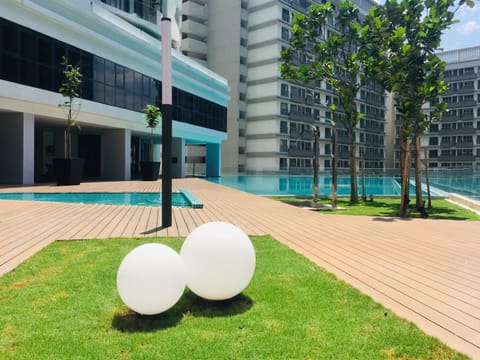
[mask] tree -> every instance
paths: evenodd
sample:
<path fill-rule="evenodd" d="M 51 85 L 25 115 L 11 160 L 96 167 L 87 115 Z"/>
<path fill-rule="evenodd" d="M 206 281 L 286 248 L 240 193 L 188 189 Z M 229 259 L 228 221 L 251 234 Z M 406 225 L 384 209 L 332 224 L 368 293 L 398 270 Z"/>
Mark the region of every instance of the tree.
<path fill-rule="evenodd" d="M 442 81 L 444 64 L 434 52 L 439 48 L 442 32 L 455 22 L 454 0 L 387 0 L 383 6 L 372 8 L 367 17 L 362 32 L 364 41 L 363 46 L 364 51 L 373 62 L 366 68 L 386 90 L 393 92 L 396 107 L 401 119 L 400 143 L 401 193 L 400 216 L 408 216 L 409 189 L 409 174 L 411 163 L 412 140 L 416 148 L 416 206 L 423 206 L 421 180 L 420 144 L 419 137 L 428 127 L 431 121 L 440 119 L 447 105 L 436 100 L 446 89 L 446 84 Z M 429 102 L 434 107 L 430 117 L 423 114 L 422 107 Z M 467 0 L 470 7 L 472 0 Z M 459 6 L 466 2 L 462 0 Z"/>
<path fill-rule="evenodd" d="M 309 83 L 322 80 L 332 86 L 338 97 L 340 108 L 333 104 L 331 109 L 338 112 L 340 122 L 348 132 L 350 160 L 349 164 L 351 185 L 350 190 L 350 199 L 352 203 L 358 202 L 358 187 L 356 167 L 355 127 L 363 116 L 357 109 L 356 100 L 358 91 L 368 80 L 363 71 L 362 58 L 359 47 L 361 40 L 359 11 L 353 3 L 347 0 L 338 4 L 338 11 L 330 2 L 320 5 L 312 4 L 305 15 L 296 13 L 293 22 L 291 47 L 282 51 L 280 71 L 284 78 L 291 81 Z M 294 57 L 299 55 L 309 61 L 296 67 L 294 63 Z M 327 23 L 334 20 L 337 31 L 327 30 Z"/>
<path fill-rule="evenodd" d="M 161 111 L 158 106 L 152 105 L 147 105 L 145 111 L 145 115 L 146 127 L 149 128 L 151 132 L 150 137 L 150 146 L 149 153 L 150 161 L 153 161 L 153 132 L 155 128 L 159 125 L 159 119 L 162 115 Z"/>
<path fill-rule="evenodd" d="M 82 75 L 80 69 L 80 67 L 69 64 L 65 56 L 63 56 L 62 59 L 61 64 L 64 68 L 63 72 L 64 76 L 64 81 L 59 89 L 59 93 L 66 99 L 61 103 L 58 106 L 64 109 L 66 113 L 65 147 L 64 151 L 66 160 L 71 158 L 71 131 L 72 127 L 79 127 L 75 119 L 75 98 L 79 97 L 79 93 L 82 80 Z"/>

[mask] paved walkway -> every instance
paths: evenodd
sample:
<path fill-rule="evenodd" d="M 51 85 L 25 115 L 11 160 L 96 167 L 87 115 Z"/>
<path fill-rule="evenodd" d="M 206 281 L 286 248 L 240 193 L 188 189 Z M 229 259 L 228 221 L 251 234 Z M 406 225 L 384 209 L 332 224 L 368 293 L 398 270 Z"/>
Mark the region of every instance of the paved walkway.
<path fill-rule="evenodd" d="M 412 219 L 408 220 L 354 216 L 338 216 L 315 213 L 197 179 L 180 179 L 173 182 L 174 191 L 185 187 L 205 204 L 203 209 L 173 209 L 173 227 L 161 230 L 161 209 L 152 207 L 141 207 L 6 201 L 0 201 L 0 276 L 7 272 L 54 240 L 146 236 L 186 236 L 192 229 L 205 222 L 216 220 L 228 221 L 238 226 L 251 235 L 269 234 L 352 285 L 401 316 L 415 323 L 426 332 L 439 338 L 450 346 L 480 360 L 480 222 Z M 87 183 L 72 187 L 45 186 L 15 189 L 2 188 L 0 191 L 95 191 L 160 191 L 160 182 L 133 182 Z"/>

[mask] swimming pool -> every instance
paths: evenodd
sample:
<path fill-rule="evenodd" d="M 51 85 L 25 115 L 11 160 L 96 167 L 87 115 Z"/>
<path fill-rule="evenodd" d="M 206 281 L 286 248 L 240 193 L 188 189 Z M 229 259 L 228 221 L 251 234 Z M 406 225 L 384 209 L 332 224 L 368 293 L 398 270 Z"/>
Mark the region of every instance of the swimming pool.
<path fill-rule="evenodd" d="M 161 206 L 161 193 L 131 192 L 105 193 L 94 192 L 85 193 L 35 193 L 19 192 L 17 193 L 0 193 L 0 200 L 13 200 L 36 201 L 59 202 L 75 203 L 94 204 L 121 205 L 154 206 Z M 172 206 L 179 207 L 200 207 L 198 201 L 187 192 L 182 191 L 172 193 Z"/>
<path fill-rule="evenodd" d="M 290 196 L 294 195 L 305 196 L 312 195 L 313 191 L 313 175 L 307 175 L 299 176 L 291 175 L 227 175 L 222 177 L 212 178 L 205 178 L 209 181 L 220 184 L 257 195 L 268 196 Z M 378 177 L 365 177 L 365 194 L 376 196 L 399 196 L 401 193 L 400 179 L 393 177 L 388 177 L 378 176 Z M 342 196 L 350 196 L 350 176 L 339 176 L 337 182 L 337 195 Z M 332 182 L 330 176 L 324 176 L 320 175 L 318 192 L 320 196 L 327 196 L 331 195 L 331 188 Z M 438 196 L 443 194 L 440 190 L 431 189 L 431 194 Z M 359 177 L 358 182 L 359 195 L 361 195 L 362 189 L 361 184 L 361 180 Z M 415 188 L 413 183 L 410 188 L 410 193 L 415 194 Z"/>

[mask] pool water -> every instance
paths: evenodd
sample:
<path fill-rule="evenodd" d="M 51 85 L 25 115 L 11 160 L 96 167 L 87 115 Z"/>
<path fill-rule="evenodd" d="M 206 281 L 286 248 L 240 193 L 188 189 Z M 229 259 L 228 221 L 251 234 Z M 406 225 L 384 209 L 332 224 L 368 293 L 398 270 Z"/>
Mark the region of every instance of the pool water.
<path fill-rule="evenodd" d="M 220 184 L 257 195 L 270 196 L 287 196 L 298 195 L 303 196 L 312 195 L 313 191 L 313 176 L 275 175 L 227 175 L 222 177 L 212 178 L 205 178 L 209 181 Z M 382 196 L 399 196 L 401 193 L 401 186 L 399 178 L 389 177 L 365 177 L 365 195 Z M 340 176 L 337 180 L 337 195 L 342 196 L 350 196 L 350 176 Z M 327 196 L 331 195 L 331 188 L 332 182 L 330 176 L 319 176 L 319 181 L 318 192 L 320 196 Z M 361 195 L 362 189 L 361 180 L 359 177 L 358 184 L 359 195 Z M 415 187 L 411 184 L 410 192 L 415 194 Z M 431 188 L 432 195 L 436 192 Z M 439 193 L 434 194 L 439 196 Z"/>
<path fill-rule="evenodd" d="M 0 193 L 0 200 L 19 200 L 38 201 L 61 202 L 76 203 L 97 204 L 120 205 L 156 206 L 161 206 L 161 193 L 131 192 L 121 192 L 119 193 Z M 181 192 L 176 192 L 172 194 L 172 205 L 176 207 L 193 207 L 187 196 Z"/>

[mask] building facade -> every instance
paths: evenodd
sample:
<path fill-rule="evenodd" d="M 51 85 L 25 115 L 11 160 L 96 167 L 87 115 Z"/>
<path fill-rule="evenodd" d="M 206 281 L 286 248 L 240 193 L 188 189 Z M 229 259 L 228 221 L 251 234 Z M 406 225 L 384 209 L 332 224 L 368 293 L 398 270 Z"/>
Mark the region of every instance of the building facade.
<path fill-rule="evenodd" d="M 245 170 L 246 158 L 246 120 L 247 109 L 246 96 L 247 92 L 248 24 L 248 0 L 185 0 L 182 4 L 182 20 L 180 26 L 181 40 L 181 50 L 183 54 L 194 59 L 227 79 L 230 86 L 230 100 L 228 108 L 227 119 L 228 139 L 222 144 L 222 164 L 223 170 L 230 173 Z M 196 155 L 201 155 L 201 148 Z"/>
<path fill-rule="evenodd" d="M 444 79 L 448 84 L 448 89 L 439 99 L 448 104 L 448 110 L 444 112 L 441 121 L 432 123 L 422 141 L 422 145 L 428 147 L 428 160 L 430 168 L 469 168 L 480 169 L 480 47 L 476 47 L 443 52 L 438 55 L 447 64 L 444 73 Z"/>
<path fill-rule="evenodd" d="M 73 155 L 85 158 L 85 174 L 86 178 L 124 180 L 134 178 L 138 175 L 140 161 L 146 158 L 150 134 L 145 124 L 143 111 L 147 104 L 161 104 L 161 71 L 160 20 L 163 14 L 149 2 L 83 0 L 74 2 L 63 0 L 42 1 L 32 0 L 19 1 L 10 0 L 0 3 L 0 183 L 26 184 L 52 180 L 52 158 L 63 156 L 65 115 L 58 105 L 63 100 L 58 91 L 62 81 L 61 57 L 65 56 L 69 63 L 80 66 L 83 76 L 82 89 L 77 109 L 76 119 L 80 126 L 73 136 Z M 188 146 L 202 144 L 206 150 L 207 174 L 215 176 L 221 175 L 221 144 L 226 138 L 226 119 L 229 86 L 225 79 L 173 49 L 172 57 L 173 105 L 174 110 L 173 133 L 173 176 L 182 176 L 185 172 L 185 155 Z M 173 38 L 180 44 L 178 22 L 181 3 L 167 11 L 173 21 Z M 161 151 L 161 125 L 155 132 L 155 156 L 159 160 Z"/>
<path fill-rule="evenodd" d="M 311 172 L 314 153 L 314 135 L 311 127 L 320 127 L 319 169 L 331 169 L 333 148 L 332 139 L 332 120 L 336 126 L 338 150 L 336 157 L 338 168 L 349 168 L 348 133 L 338 120 L 338 111 L 334 115 L 330 109 L 331 104 L 338 104 L 338 99 L 333 89 L 323 82 L 305 86 L 291 83 L 282 79 L 279 70 L 279 55 L 282 48 L 290 46 L 290 30 L 294 13 L 305 13 L 312 1 L 300 0 L 280 0 L 276 1 L 249 0 L 247 116 L 246 145 L 246 170 L 253 171 L 304 173 Z M 356 158 L 360 160 L 360 152 L 364 152 L 366 168 L 384 168 L 385 116 L 385 97 L 382 90 L 370 83 L 357 94 L 357 109 L 365 115 L 355 130 L 357 150 Z M 364 15 L 375 3 L 368 1 L 354 1 Z M 327 32 L 336 31 L 335 20 L 331 19 L 327 26 Z M 298 58 L 294 60 L 299 64 L 307 60 Z"/>

